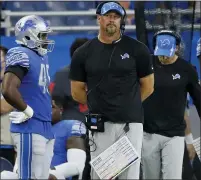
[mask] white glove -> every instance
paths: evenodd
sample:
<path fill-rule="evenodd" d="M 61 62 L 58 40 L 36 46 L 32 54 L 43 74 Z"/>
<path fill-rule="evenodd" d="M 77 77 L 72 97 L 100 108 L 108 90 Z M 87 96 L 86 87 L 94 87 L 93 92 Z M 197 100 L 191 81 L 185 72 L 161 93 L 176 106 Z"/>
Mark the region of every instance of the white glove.
<path fill-rule="evenodd" d="M 9 115 L 10 121 L 13 123 L 18 124 L 26 121 L 32 117 L 34 113 L 32 108 L 31 107 L 27 105 L 27 108 L 22 112 L 18 112 L 14 111 L 16 112 L 11 112 Z"/>

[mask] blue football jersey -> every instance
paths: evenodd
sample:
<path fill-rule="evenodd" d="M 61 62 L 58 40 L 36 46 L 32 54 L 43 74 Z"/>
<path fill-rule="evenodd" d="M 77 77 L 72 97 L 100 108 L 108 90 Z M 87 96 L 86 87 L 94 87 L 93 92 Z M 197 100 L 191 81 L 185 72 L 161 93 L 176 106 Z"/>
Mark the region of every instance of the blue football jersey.
<path fill-rule="evenodd" d="M 6 56 L 6 67 L 19 65 L 28 69 L 28 73 L 24 77 L 21 82 L 19 89 L 19 93 L 20 92 L 25 103 L 32 107 L 34 114 L 32 118 L 25 122 L 20 124 L 11 124 L 11 131 L 14 132 L 31 133 L 35 133 L 40 134 L 46 137 L 53 137 L 53 134 L 51 132 L 51 114 L 52 110 L 51 105 L 51 97 L 48 91 L 48 87 L 50 82 L 49 71 L 48 57 L 39 55 L 35 52 L 25 47 L 16 47 L 9 50 Z"/>
<path fill-rule="evenodd" d="M 72 136 L 79 136 L 77 137 L 85 136 L 86 134 L 86 128 L 83 122 L 76 120 L 62 120 L 53 126 L 53 131 L 55 136 L 54 153 L 51 164 L 51 168 L 52 167 L 68 162 L 67 155 L 66 143 L 68 139 Z"/>

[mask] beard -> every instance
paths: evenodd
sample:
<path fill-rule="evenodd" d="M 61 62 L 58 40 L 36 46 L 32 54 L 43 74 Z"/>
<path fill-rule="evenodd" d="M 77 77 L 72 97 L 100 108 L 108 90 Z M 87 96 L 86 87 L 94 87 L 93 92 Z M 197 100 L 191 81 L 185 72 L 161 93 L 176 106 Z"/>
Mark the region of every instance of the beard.
<path fill-rule="evenodd" d="M 163 64 L 165 64 L 169 63 L 170 59 L 169 57 L 163 56 L 158 56 L 159 61 Z"/>
<path fill-rule="evenodd" d="M 113 36 L 117 31 L 117 29 L 116 25 L 112 24 L 110 24 L 106 26 L 106 31 L 109 36 Z"/>

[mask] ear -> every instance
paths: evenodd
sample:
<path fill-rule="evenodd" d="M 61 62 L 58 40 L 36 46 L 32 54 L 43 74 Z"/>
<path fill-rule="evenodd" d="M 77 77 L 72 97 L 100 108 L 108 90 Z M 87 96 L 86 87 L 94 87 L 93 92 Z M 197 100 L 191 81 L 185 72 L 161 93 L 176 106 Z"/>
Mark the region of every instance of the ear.
<path fill-rule="evenodd" d="M 176 51 L 179 51 L 180 49 L 180 45 L 177 45 L 176 47 Z"/>
<path fill-rule="evenodd" d="M 100 22 L 101 16 L 99 15 L 97 15 L 97 23 L 100 24 Z"/>

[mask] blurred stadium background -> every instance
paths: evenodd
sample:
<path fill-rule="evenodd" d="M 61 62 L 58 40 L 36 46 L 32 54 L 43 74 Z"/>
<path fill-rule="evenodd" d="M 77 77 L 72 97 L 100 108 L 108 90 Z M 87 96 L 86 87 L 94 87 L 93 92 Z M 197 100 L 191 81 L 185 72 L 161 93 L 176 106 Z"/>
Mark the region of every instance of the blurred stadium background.
<path fill-rule="evenodd" d="M 56 71 L 70 63 L 69 47 L 76 37 L 85 37 L 92 38 L 96 36 L 98 32 L 98 26 L 96 20 L 95 9 L 100 1 L 1 1 L 1 26 L 0 30 L 1 36 L 1 44 L 6 47 L 10 48 L 16 45 L 14 39 L 14 26 L 18 19 L 23 16 L 32 14 L 39 15 L 48 20 L 54 31 L 52 37 L 56 42 L 54 50 L 49 56 L 50 62 L 50 76 L 53 78 Z M 121 1 L 122 7 L 123 5 L 127 12 L 127 17 L 126 34 L 143 42 L 148 45 L 151 51 L 153 51 L 152 44 L 152 39 L 153 33 L 160 29 L 166 28 L 175 30 L 181 34 L 183 42 L 181 55 L 195 66 L 200 77 L 200 66 L 196 56 L 196 44 L 200 36 L 201 26 L 200 5 L 200 1 L 125 1 Z M 192 130 L 195 138 L 200 137 L 200 121 L 196 111 L 192 104 L 190 108 L 191 113 L 190 114 L 192 121 Z"/>

